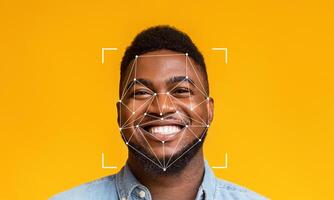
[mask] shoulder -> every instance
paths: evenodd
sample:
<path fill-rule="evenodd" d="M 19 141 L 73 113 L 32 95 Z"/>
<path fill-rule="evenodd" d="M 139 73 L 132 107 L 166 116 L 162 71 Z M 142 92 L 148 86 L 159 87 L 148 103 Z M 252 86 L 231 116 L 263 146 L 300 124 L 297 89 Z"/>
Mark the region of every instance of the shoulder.
<path fill-rule="evenodd" d="M 222 199 L 233 200 L 267 200 L 269 199 L 249 189 L 231 182 L 222 179 L 218 179 L 217 177 L 216 194 L 215 196 L 219 198 L 220 196 Z"/>
<path fill-rule="evenodd" d="M 104 177 L 75 187 L 51 197 L 49 200 L 81 200 L 100 199 L 102 200 L 107 199 L 117 199 L 117 193 L 115 181 L 115 175 L 111 175 L 111 176 Z"/>

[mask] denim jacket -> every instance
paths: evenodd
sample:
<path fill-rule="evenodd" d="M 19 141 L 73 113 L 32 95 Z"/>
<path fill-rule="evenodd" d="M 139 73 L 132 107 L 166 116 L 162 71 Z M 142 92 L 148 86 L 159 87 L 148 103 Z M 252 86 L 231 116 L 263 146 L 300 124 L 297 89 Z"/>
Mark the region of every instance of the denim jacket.
<path fill-rule="evenodd" d="M 76 187 L 50 198 L 50 200 L 153 200 L 148 188 L 138 182 L 126 164 L 119 173 L 96 180 Z M 221 179 L 216 178 L 213 172 L 207 162 L 205 162 L 205 171 L 202 183 L 198 190 L 196 200 L 265 200 L 266 198 L 245 188 Z"/>

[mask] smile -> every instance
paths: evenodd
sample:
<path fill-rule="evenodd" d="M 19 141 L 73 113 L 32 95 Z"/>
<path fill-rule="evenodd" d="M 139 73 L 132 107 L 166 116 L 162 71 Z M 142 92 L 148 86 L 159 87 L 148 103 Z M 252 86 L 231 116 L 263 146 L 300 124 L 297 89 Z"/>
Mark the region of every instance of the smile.
<path fill-rule="evenodd" d="M 182 127 L 178 125 L 167 125 L 163 126 L 152 126 L 148 127 L 147 133 L 148 132 L 152 134 L 156 134 L 171 135 L 175 134 L 181 131 Z"/>
<path fill-rule="evenodd" d="M 140 130 L 145 134 L 149 136 L 149 138 L 160 141 L 172 141 L 178 134 L 183 132 L 185 129 L 186 125 L 180 122 L 166 120 L 164 121 L 152 121 L 148 123 L 145 125 L 140 126 Z"/>

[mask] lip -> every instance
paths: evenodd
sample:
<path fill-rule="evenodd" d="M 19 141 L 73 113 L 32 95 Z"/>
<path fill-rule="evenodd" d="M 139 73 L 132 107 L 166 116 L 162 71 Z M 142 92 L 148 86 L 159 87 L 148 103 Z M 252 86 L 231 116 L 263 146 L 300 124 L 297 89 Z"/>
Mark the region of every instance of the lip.
<path fill-rule="evenodd" d="M 139 129 L 148 139 L 153 140 L 157 142 L 170 142 L 174 140 L 181 134 L 185 131 L 187 125 L 180 121 L 170 120 L 165 119 L 167 120 L 155 120 L 150 122 L 146 122 L 145 125 L 139 127 Z M 147 129 L 144 129 L 150 126 L 182 126 L 181 130 L 178 132 L 177 133 L 168 135 L 162 134 L 157 133 L 153 134 L 145 130 Z"/>

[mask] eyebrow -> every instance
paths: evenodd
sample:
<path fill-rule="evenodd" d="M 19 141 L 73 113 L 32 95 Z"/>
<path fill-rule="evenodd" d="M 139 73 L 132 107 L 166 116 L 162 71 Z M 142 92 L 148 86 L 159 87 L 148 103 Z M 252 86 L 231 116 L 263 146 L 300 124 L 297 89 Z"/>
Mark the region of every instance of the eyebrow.
<path fill-rule="evenodd" d="M 138 83 L 140 83 L 145 86 L 149 88 L 152 87 L 153 87 L 153 85 L 152 81 L 145 79 L 140 78 L 135 80 L 130 81 L 126 87 L 125 86 L 125 91 L 127 90 L 135 84 Z"/>
<path fill-rule="evenodd" d="M 189 83 L 194 86 L 195 86 L 195 82 L 193 80 L 186 76 L 174 76 L 170 78 L 167 82 L 167 84 L 172 84 L 179 83 L 184 81 Z"/>

